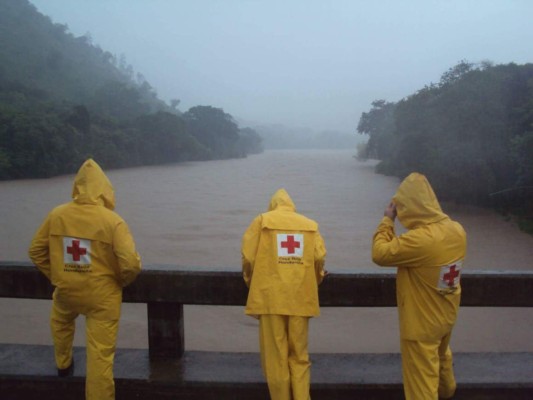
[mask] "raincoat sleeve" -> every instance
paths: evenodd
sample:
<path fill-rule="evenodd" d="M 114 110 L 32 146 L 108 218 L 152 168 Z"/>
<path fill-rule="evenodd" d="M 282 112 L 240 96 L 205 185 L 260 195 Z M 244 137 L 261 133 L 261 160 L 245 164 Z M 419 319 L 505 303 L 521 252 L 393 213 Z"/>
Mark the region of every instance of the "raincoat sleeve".
<path fill-rule="evenodd" d="M 424 258 L 428 255 L 425 249 L 425 245 L 427 241 L 427 236 L 421 234 L 415 228 L 400 236 L 396 236 L 394 230 L 394 222 L 388 217 L 383 217 L 373 237 L 372 256 L 373 262 L 381 266 L 394 266 L 405 267 L 410 266 L 415 267 L 424 265 Z"/>
<path fill-rule="evenodd" d="M 261 217 L 257 216 L 252 222 L 243 235 L 241 252 L 242 258 L 242 266 L 243 278 L 247 286 L 250 287 L 257 250 L 258 248 L 261 230 Z"/>
<path fill-rule="evenodd" d="M 28 253 L 31 260 L 40 271 L 51 281 L 51 273 L 49 249 L 49 218 L 47 217 L 35 234 L 30 245 L 29 251 Z"/>
<path fill-rule="evenodd" d="M 325 262 L 326 250 L 323 238 L 317 230 L 316 236 L 314 256 L 315 264 L 315 270 L 317 282 L 319 284 L 322 282 L 325 276 L 325 272 L 324 268 Z"/>
<path fill-rule="evenodd" d="M 123 287 L 128 285 L 133 282 L 141 270 L 141 260 L 139 255 L 136 251 L 133 238 L 126 223 L 123 221 L 117 225 L 114 233 L 113 244 L 113 250 L 116 257 L 117 257 L 119 269 L 119 281 Z"/>

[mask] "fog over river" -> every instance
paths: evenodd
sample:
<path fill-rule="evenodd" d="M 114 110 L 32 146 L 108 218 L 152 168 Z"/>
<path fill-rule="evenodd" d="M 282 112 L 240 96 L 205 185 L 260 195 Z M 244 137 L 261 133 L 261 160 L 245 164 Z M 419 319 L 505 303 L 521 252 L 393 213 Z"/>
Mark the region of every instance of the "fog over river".
<path fill-rule="evenodd" d="M 279 188 L 285 188 L 295 203 L 298 211 L 317 221 L 327 248 L 326 268 L 331 272 L 377 269 L 370 257 L 371 238 L 387 204 L 399 184 L 398 179 L 374 174 L 374 162 L 359 162 L 353 158 L 354 150 L 279 150 L 235 160 L 185 163 L 174 165 L 106 171 L 115 189 L 117 201 L 116 211 L 128 222 L 144 264 L 166 264 L 186 266 L 219 267 L 240 270 L 240 243 L 243 232 L 256 214 L 266 210 L 271 195 Z M 1 220 L 0 260 L 28 261 L 27 248 L 36 229 L 51 208 L 70 199 L 73 175 L 49 179 L 0 182 Z M 322 308 L 322 315 L 312 320 L 310 327 L 310 352 L 400 352 L 396 308 Z M 442 203 L 444 211 L 464 226 L 468 236 L 468 248 L 465 269 L 488 270 L 533 270 L 533 237 L 523 233 L 511 222 L 489 210 Z M 533 310 L 514 308 L 461 308 L 451 347 L 456 351 L 532 351 Z M 257 321 L 244 315 L 243 307 L 185 306 L 186 350 L 258 351 Z M 0 343 L 22 343 L 51 344 L 48 322 L 50 301 L 0 299 Z M 117 347 L 147 347 L 146 305 L 124 304 Z M 78 323 L 75 345 L 84 345 L 83 317 Z"/>

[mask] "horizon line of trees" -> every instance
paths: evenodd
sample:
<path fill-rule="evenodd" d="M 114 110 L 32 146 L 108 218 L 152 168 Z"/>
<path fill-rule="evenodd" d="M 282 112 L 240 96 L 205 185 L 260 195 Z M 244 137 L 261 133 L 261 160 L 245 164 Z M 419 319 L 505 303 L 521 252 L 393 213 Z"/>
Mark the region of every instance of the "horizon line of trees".
<path fill-rule="evenodd" d="M 533 64 L 518 65 L 513 63 L 502 65 L 484 62 L 478 64 L 462 61 L 444 73 L 438 83 L 428 85 L 411 95 L 397 102 L 390 102 L 382 99 L 374 101 L 370 110 L 362 113 L 356 132 L 369 136 L 366 145 L 359 149 L 359 157 L 379 159 L 376 172 L 401 178 L 414 171 L 426 174 L 440 199 L 462 203 L 510 209 L 533 218 Z"/>
<path fill-rule="evenodd" d="M 123 57 L 118 58 L 94 45 L 89 34 L 79 37 L 70 34 L 66 25 L 52 23 L 49 17 L 43 15 L 28 0 L 0 1 L 0 179 L 39 178 L 74 172 L 87 157 L 95 158 L 104 168 L 115 168 L 189 161 L 241 157 L 262 151 L 261 137 L 251 128 L 240 128 L 231 115 L 218 108 L 210 106 L 196 106 L 183 113 L 177 108 L 179 100 L 171 100 L 170 105 L 159 99 L 155 91 L 141 74 L 135 74 Z"/>

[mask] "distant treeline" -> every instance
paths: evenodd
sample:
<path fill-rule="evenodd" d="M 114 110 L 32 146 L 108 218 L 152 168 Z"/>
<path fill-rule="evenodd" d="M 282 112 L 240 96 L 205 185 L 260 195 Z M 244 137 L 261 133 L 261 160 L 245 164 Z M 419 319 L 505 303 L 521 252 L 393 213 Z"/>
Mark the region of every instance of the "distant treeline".
<path fill-rule="evenodd" d="M 238 157 L 262 151 L 261 137 L 252 129 L 239 127 L 231 115 L 218 108 L 209 106 L 196 106 L 184 113 L 178 110 L 179 100 L 172 100 L 169 105 L 162 101 L 141 74 L 135 74 L 123 57 L 117 57 L 93 44 L 90 35 L 75 37 L 69 33 L 66 25 L 52 23 L 49 17 L 42 15 L 26 0 L 0 0 L 0 179 L 43 177 L 74 172 L 86 157 L 93 157 L 105 168 L 111 168 L 176 162 L 180 161 Z"/>
<path fill-rule="evenodd" d="M 358 132 L 370 136 L 366 146 L 360 149 L 360 156 L 382 160 L 376 168 L 379 173 L 403 177 L 412 171 L 418 171 L 427 175 L 440 198 L 466 204 L 508 206 L 533 217 L 533 64 L 517 65 L 494 65 L 489 62 L 474 64 L 462 61 L 444 73 L 439 83 L 429 85 L 396 103 L 379 100 L 373 102 L 371 110 L 362 114 L 357 128 Z"/>

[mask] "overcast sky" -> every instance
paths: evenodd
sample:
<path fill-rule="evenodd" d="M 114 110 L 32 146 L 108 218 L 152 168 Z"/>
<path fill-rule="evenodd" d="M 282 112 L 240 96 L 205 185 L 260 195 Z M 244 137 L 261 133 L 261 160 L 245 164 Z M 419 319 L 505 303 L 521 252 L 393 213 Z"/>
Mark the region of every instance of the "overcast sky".
<path fill-rule="evenodd" d="M 53 22 L 67 25 L 75 37 L 90 33 L 94 44 L 118 56 L 123 54 L 136 72 L 143 74 L 162 100 L 181 99 L 180 110 L 185 111 L 194 105 L 212 105 L 250 123 L 278 123 L 293 126 L 354 132 L 361 113 L 370 109 L 373 99 L 397 101 L 428 84 L 439 81 L 441 74 L 461 60 L 476 62 L 489 60 L 498 64 L 513 62 L 520 64 L 533 62 L 533 0 L 264 0 L 29 0 L 44 14 L 50 16 Z"/>

